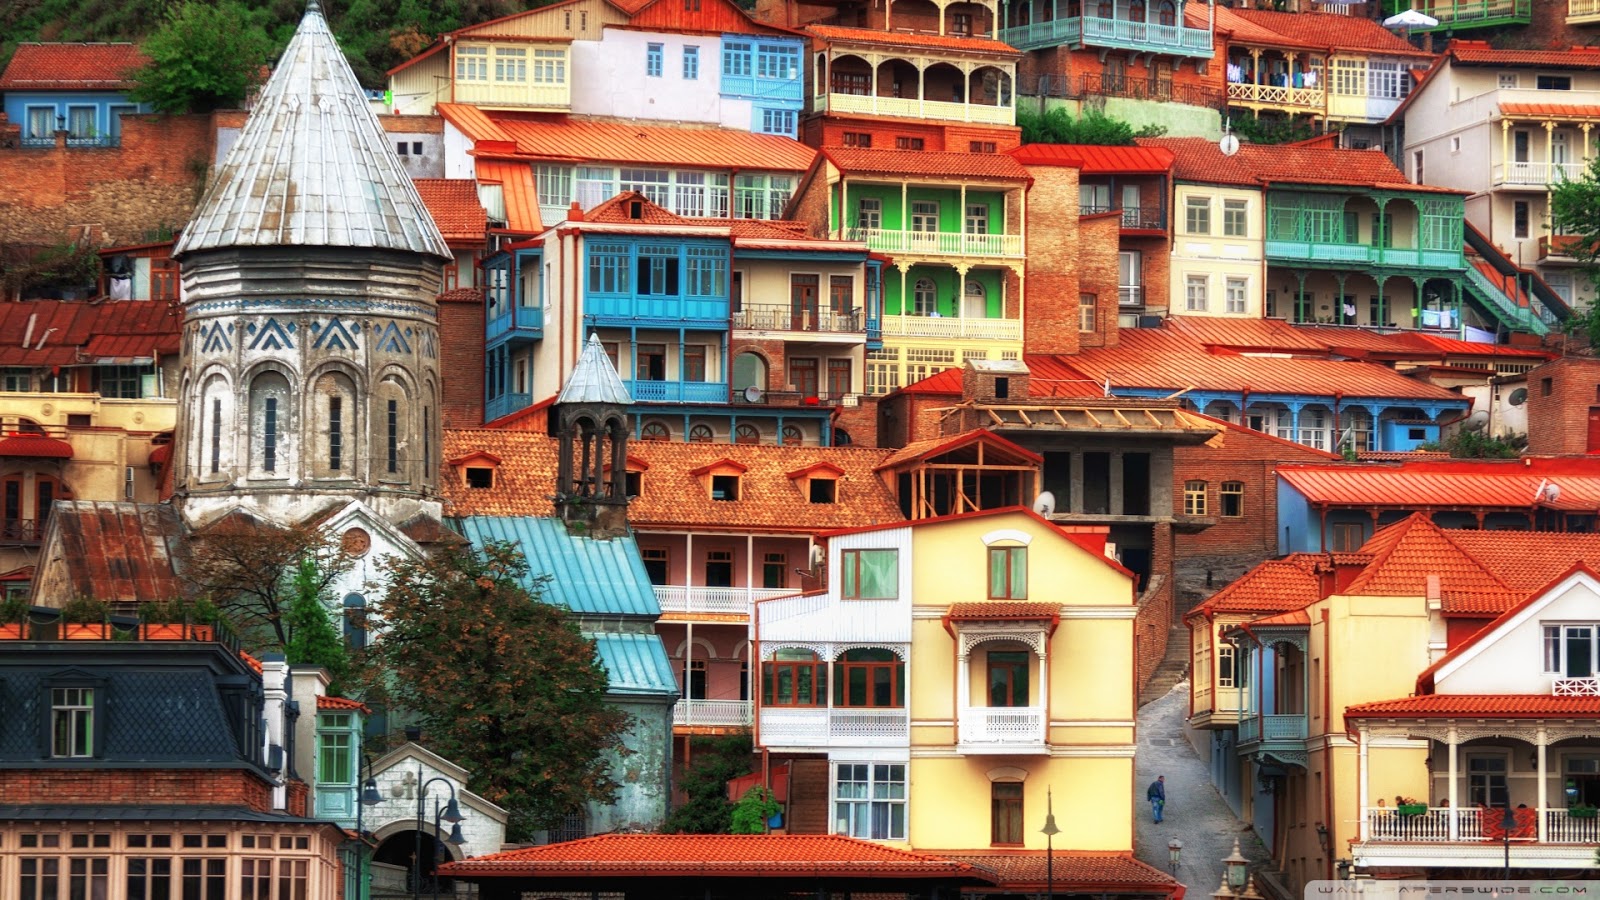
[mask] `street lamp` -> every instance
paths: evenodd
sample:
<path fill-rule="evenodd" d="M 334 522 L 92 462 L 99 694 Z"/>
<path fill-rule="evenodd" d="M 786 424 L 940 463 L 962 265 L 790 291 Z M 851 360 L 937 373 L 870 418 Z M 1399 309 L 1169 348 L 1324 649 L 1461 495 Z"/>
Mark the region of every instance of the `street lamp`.
<path fill-rule="evenodd" d="M 370 887 L 367 869 L 366 850 L 366 835 L 363 827 L 364 807 L 377 805 L 382 802 L 375 780 L 371 775 L 371 759 L 363 759 L 364 767 L 367 776 L 362 785 L 357 804 L 356 832 L 357 900 L 367 900 Z"/>
<path fill-rule="evenodd" d="M 1240 895 L 1246 884 L 1248 877 L 1247 869 L 1248 861 L 1241 853 L 1239 842 L 1236 838 L 1230 855 L 1222 860 L 1225 868 L 1226 883 L 1236 896 Z"/>
<path fill-rule="evenodd" d="M 1173 838 L 1167 845 L 1169 852 L 1169 870 L 1175 876 L 1181 861 L 1181 854 L 1183 847 L 1183 843 L 1178 838 Z"/>
<path fill-rule="evenodd" d="M 1047 816 L 1044 826 L 1040 831 L 1047 836 L 1047 900 L 1054 900 L 1053 865 L 1053 837 L 1060 833 L 1053 815 L 1053 798 L 1051 790 L 1047 787 Z"/>
<path fill-rule="evenodd" d="M 437 840 L 439 821 L 451 823 L 453 827 L 448 840 L 457 845 L 465 843 L 458 824 L 465 819 L 460 812 L 453 783 L 443 775 L 423 780 L 424 772 L 419 763 L 418 777 L 416 825 L 413 864 L 413 900 L 420 900 L 422 867 L 421 842 L 422 831 L 425 823 L 425 800 L 429 787 L 436 782 L 443 783 L 450 791 L 450 799 L 441 813 L 436 806 L 434 839 Z M 435 875 L 435 890 L 438 883 Z"/>
<path fill-rule="evenodd" d="M 1507 800 L 1508 805 L 1503 811 L 1501 825 L 1503 833 L 1504 855 L 1504 880 L 1509 881 L 1511 868 L 1510 859 L 1511 835 L 1516 826 L 1516 819 L 1514 811 Z"/>
<path fill-rule="evenodd" d="M 440 830 L 441 821 L 445 820 L 449 811 L 455 808 L 455 801 L 453 796 L 448 807 L 442 808 L 437 797 L 434 801 L 433 833 L 436 837 Z M 447 861 L 449 857 L 442 844 L 436 844 L 434 858 L 435 863 L 433 881 L 433 900 L 438 900 L 439 894 L 439 878 L 437 874 L 437 864 L 442 861 Z M 460 827 L 460 818 L 458 814 L 458 820 L 452 823 L 451 833 L 445 838 L 444 842 L 458 847 L 466 843 Z"/>

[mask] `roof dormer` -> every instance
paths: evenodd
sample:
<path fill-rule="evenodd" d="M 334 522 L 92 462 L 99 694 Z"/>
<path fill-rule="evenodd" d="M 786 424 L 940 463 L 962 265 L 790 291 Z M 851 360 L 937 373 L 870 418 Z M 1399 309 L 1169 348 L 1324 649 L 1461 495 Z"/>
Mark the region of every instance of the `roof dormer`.
<path fill-rule="evenodd" d="M 691 471 L 690 474 L 700 480 L 707 490 L 711 500 L 732 502 L 741 499 L 742 475 L 748 471 L 748 467 L 731 458 L 723 458 L 717 461 Z"/>
<path fill-rule="evenodd" d="M 456 471 L 466 487 L 472 489 L 491 489 L 496 486 L 501 459 L 493 454 L 479 450 L 447 461 L 447 465 Z"/>
<path fill-rule="evenodd" d="M 801 495 L 807 498 L 808 502 L 830 504 L 838 502 L 838 490 L 839 482 L 846 473 L 843 469 L 829 461 L 820 461 L 785 474 L 795 484 Z"/>

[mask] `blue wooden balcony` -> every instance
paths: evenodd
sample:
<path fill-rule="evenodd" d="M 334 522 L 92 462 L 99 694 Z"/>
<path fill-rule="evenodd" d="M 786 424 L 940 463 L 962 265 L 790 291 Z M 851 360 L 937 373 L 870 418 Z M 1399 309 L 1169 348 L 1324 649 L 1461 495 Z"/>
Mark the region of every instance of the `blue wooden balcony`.
<path fill-rule="evenodd" d="M 1282 745 L 1286 749 L 1301 749 L 1307 736 L 1307 723 L 1305 714 L 1278 714 L 1257 716 L 1246 713 L 1239 721 L 1237 744 L 1241 746 L 1257 743 Z"/>
<path fill-rule="evenodd" d="M 627 380 L 623 383 L 636 403 L 729 403 L 729 391 L 727 382 L 692 382 L 670 381 Z"/>
<path fill-rule="evenodd" d="M 730 305 L 726 298 L 705 297 L 639 296 L 591 294 L 585 298 L 585 313 L 594 325 L 625 327 L 655 325 L 674 327 L 725 329 L 729 327 Z"/>
<path fill-rule="evenodd" d="M 502 345 L 521 346 L 541 340 L 543 336 L 543 312 L 542 308 L 506 303 L 496 305 L 504 310 L 503 314 L 494 315 L 486 320 L 486 348 L 494 348 Z"/>
<path fill-rule="evenodd" d="M 778 79 L 761 77 L 754 75 L 721 75 L 720 92 L 725 97 L 764 101 L 784 101 L 798 104 L 803 100 L 802 81 L 797 72 L 796 77 Z"/>
<path fill-rule="evenodd" d="M 532 405 L 532 396 L 528 393 L 508 393 L 486 401 L 484 414 L 486 422 L 492 421 L 526 408 Z"/>
<path fill-rule="evenodd" d="M 999 35 L 1002 41 L 1023 51 L 1065 45 L 1074 49 L 1105 48 L 1209 59 L 1215 54 L 1209 30 L 1188 27 L 1180 24 L 1167 25 L 1082 14 L 1002 29 Z"/>

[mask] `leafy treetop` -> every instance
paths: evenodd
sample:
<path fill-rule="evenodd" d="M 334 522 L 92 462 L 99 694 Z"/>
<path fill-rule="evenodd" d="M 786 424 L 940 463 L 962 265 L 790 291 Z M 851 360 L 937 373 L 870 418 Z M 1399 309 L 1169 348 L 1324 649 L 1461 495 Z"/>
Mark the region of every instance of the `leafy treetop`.
<path fill-rule="evenodd" d="M 1600 157 L 1594 157 L 1579 178 L 1562 180 L 1551 187 L 1551 233 L 1569 236 L 1565 252 L 1579 262 L 1580 268 L 1592 287 L 1600 285 Z M 1567 331 L 1587 337 L 1590 348 L 1600 347 L 1600 304 L 1591 303 L 1567 321 Z"/>
<path fill-rule="evenodd" d="M 131 99 L 152 104 L 159 113 L 205 112 L 241 106 L 249 90 L 260 81 L 263 66 L 274 48 L 261 23 L 261 18 L 237 0 L 223 0 L 215 6 L 196 0 L 186 0 L 144 41 L 141 48 L 150 61 L 131 75 L 136 86 L 128 93 Z"/>

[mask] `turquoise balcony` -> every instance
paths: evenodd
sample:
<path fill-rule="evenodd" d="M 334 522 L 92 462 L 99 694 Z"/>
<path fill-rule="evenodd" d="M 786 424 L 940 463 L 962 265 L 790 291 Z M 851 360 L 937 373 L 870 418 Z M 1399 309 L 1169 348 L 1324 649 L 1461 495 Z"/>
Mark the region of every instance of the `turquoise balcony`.
<path fill-rule="evenodd" d="M 1531 0 L 1414 0 L 1414 8 L 1440 22 L 1435 28 L 1418 30 L 1456 31 L 1468 29 L 1514 24 L 1525 25 L 1531 23 Z"/>
<path fill-rule="evenodd" d="M 585 300 L 585 312 L 595 325 L 623 327 L 655 325 L 673 327 L 727 329 L 731 306 L 725 297 L 716 297 L 604 295 L 591 293 Z"/>
<path fill-rule="evenodd" d="M 727 382 L 692 382 L 670 381 L 627 380 L 623 383 L 636 403 L 691 403 L 716 404 L 729 402 L 729 391 Z"/>
<path fill-rule="evenodd" d="M 1173 25 L 1132 20 L 1125 9 L 1117 9 L 1110 15 L 1074 15 L 1042 21 L 1036 20 L 1002 29 L 1000 36 L 1005 43 L 1024 51 L 1065 45 L 1073 49 L 1102 48 L 1210 59 L 1214 54 L 1212 36 L 1207 29 L 1186 27 L 1173 19 Z M 1033 9 L 1045 9 L 1045 4 L 1039 3 Z"/>
<path fill-rule="evenodd" d="M 1282 749 L 1302 749 L 1307 735 L 1307 723 L 1305 714 L 1280 714 L 1253 716 L 1246 713 L 1239 721 L 1237 743 L 1242 747 L 1248 744 L 1278 745 Z"/>
<path fill-rule="evenodd" d="M 1463 199 L 1453 195 L 1419 195 L 1381 190 L 1363 193 L 1304 191 L 1270 191 L 1267 200 L 1266 256 L 1271 263 L 1364 269 L 1378 267 L 1451 273 L 1463 270 Z"/>
<path fill-rule="evenodd" d="M 543 310 L 537 307 L 523 306 L 502 302 L 491 307 L 491 312 L 500 311 L 500 314 L 493 314 L 486 320 L 486 348 L 493 348 L 503 344 L 515 347 L 539 341 L 543 336 Z"/>
<path fill-rule="evenodd" d="M 1291 263 L 1313 263 L 1334 265 L 1347 264 L 1355 267 L 1378 266 L 1418 269 L 1461 269 L 1465 264 L 1460 250 L 1439 249 L 1389 248 L 1350 243 L 1284 240 L 1267 240 L 1266 252 L 1269 261 Z"/>
<path fill-rule="evenodd" d="M 526 408 L 532 405 L 532 396 L 528 393 L 506 393 L 486 401 L 484 414 L 486 422 L 492 421 Z"/>

